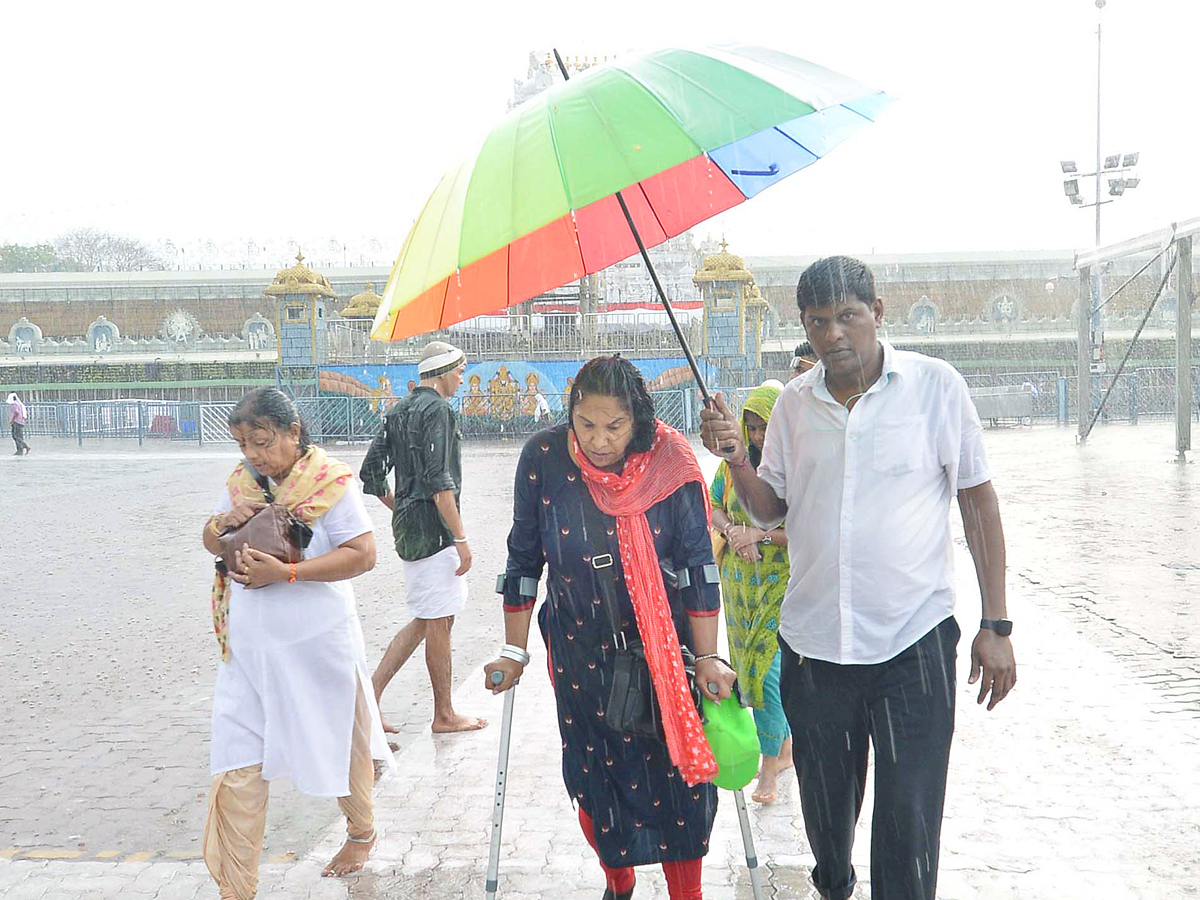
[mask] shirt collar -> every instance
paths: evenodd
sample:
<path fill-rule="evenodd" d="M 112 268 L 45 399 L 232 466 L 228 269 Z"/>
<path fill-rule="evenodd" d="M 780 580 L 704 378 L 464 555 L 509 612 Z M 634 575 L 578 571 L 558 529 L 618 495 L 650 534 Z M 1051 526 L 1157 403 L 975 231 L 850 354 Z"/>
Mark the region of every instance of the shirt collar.
<path fill-rule="evenodd" d="M 866 393 L 874 393 L 883 389 L 895 376 L 904 377 L 906 370 L 905 364 L 889 341 L 879 337 L 878 342 L 882 348 L 884 356 L 880 376 Z M 839 405 L 829 392 L 825 382 L 826 366 L 819 360 L 816 365 L 797 379 L 799 390 L 810 389 L 815 396 L 828 402 Z"/>

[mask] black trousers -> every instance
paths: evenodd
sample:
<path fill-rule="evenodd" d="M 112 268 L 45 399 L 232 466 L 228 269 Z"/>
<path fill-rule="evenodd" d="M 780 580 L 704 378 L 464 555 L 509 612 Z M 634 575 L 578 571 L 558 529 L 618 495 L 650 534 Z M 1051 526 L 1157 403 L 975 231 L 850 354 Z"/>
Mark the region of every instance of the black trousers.
<path fill-rule="evenodd" d="M 781 698 L 793 734 L 793 748 L 807 836 L 816 861 L 811 878 L 826 900 L 848 900 L 857 879 L 851 863 L 851 847 L 865 789 L 869 747 L 875 745 L 875 798 L 871 832 L 870 877 L 873 900 L 934 900 L 949 753 L 954 725 L 956 648 L 961 632 L 951 616 L 895 658 L 875 665 L 842 665 L 798 657 L 782 638 Z"/>
<path fill-rule="evenodd" d="M 28 449 L 29 445 L 23 440 L 24 425 L 13 422 L 11 425 L 12 436 L 18 452 Z"/>

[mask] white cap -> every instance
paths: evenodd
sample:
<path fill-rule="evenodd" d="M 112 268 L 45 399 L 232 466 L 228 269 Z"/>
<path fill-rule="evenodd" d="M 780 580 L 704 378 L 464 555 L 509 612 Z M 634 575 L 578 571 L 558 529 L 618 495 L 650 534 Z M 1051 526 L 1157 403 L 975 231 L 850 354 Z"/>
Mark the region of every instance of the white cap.
<path fill-rule="evenodd" d="M 452 370 L 465 360 L 465 354 L 461 350 L 446 342 L 440 341 L 432 341 L 425 347 L 418 365 L 418 374 L 423 379 L 436 377 Z"/>

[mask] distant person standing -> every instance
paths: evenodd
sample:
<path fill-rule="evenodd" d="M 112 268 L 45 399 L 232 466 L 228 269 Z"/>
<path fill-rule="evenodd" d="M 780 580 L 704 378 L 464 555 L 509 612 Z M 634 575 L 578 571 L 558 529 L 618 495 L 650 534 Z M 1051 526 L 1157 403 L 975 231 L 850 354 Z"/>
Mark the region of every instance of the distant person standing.
<path fill-rule="evenodd" d="M 372 677 L 377 703 L 389 683 L 423 640 L 433 694 L 434 708 L 432 731 L 436 733 L 476 730 L 486 726 L 486 720 L 457 714 L 452 705 L 451 631 L 455 617 L 465 606 L 469 590 L 465 576 L 473 561 L 459 509 L 462 480 L 460 435 L 449 400 L 461 386 L 466 365 L 464 352 L 450 344 L 436 340 L 427 345 L 418 364 L 419 383 L 391 409 L 366 455 L 360 473 L 365 492 L 376 495 L 393 512 L 392 523 L 396 550 L 403 563 L 408 606 L 413 619 L 395 635 Z M 387 475 L 395 471 L 395 491 L 388 486 Z M 385 721 L 384 730 L 394 734 L 400 730 Z"/>
<path fill-rule="evenodd" d="M 816 365 L 816 356 L 810 342 L 806 341 L 796 346 L 791 363 L 792 372 L 788 381 L 804 374 Z"/>
<path fill-rule="evenodd" d="M 11 427 L 11 432 L 16 448 L 14 455 L 28 454 L 31 448 L 24 440 L 23 435 L 24 429 L 27 419 L 27 409 L 16 393 L 10 393 L 7 398 L 9 423 Z"/>
<path fill-rule="evenodd" d="M 544 394 L 539 389 L 535 396 L 535 401 L 534 422 L 544 427 L 548 427 L 554 424 L 552 411 Z"/>

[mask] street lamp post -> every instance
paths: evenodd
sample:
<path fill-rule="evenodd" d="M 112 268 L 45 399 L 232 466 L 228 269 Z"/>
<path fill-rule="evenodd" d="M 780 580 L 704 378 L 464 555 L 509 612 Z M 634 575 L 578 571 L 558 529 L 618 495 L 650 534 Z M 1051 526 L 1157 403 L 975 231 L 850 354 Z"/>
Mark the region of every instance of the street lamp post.
<path fill-rule="evenodd" d="M 1101 157 L 1101 75 L 1102 29 L 1098 12 L 1097 25 L 1096 122 L 1095 171 L 1090 173 L 1079 173 L 1074 160 L 1065 160 L 1060 163 L 1064 175 L 1074 176 L 1064 181 L 1064 194 L 1072 205 L 1082 208 L 1095 207 L 1095 247 L 1101 247 L 1101 216 L 1102 206 L 1113 202 L 1125 192 L 1138 187 L 1140 179 L 1131 174 L 1138 164 L 1139 153 L 1135 152 Z M 1091 409 L 1090 374 L 1104 372 L 1104 335 L 1102 310 L 1103 284 L 1102 266 L 1097 265 L 1092 272 L 1081 272 L 1079 347 L 1079 412 L 1081 433 Z M 1080 179 L 1094 177 L 1095 201 L 1087 204 L 1080 192 Z M 1108 177 L 1109 199 L 1103 199 L 1101 177 Z M 1085 298 L 1089 301 L 1090 309 L 1086 324 L 1083 317 Z M 1102 12 L 1107 0 L 1094 0 L 1097 10 Z M 1085 292 L 1085 284 L 1089 284 L 1091 289 Z"/>

